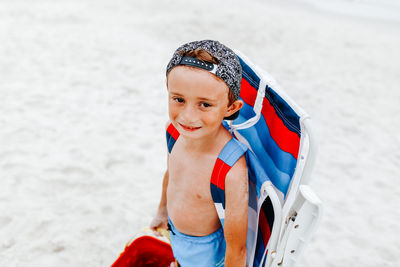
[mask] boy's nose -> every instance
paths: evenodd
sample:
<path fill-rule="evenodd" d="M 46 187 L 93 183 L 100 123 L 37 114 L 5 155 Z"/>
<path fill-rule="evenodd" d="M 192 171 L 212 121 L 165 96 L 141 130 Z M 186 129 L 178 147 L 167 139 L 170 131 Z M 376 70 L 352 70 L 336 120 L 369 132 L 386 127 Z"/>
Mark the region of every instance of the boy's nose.
<path fill-rule="evenodd" d="M 196 108 L 190 105 L 187 105 L 183 111 L 181 115 L 182 115 L 182 119 L 187 123 L 195 122 L 197 119 L 197 113 L 195 109 Z"/>

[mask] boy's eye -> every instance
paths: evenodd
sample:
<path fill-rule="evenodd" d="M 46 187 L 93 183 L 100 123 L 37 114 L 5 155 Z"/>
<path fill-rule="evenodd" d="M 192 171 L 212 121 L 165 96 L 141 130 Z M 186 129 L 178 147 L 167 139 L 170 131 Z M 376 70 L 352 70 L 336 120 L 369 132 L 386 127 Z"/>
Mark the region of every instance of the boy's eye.
<path fill-rule="evenodd" d="M 174 97 L 173 100 L 179 103 L 183 103 L 184 102 L 183 98 L 178 97 Z"/>
<path fill-rule="evenodd" d="M 211 107 L 211 104 L 204 102 L 200 104 L 202 105 L 201 106 L 206 108 Z"/>

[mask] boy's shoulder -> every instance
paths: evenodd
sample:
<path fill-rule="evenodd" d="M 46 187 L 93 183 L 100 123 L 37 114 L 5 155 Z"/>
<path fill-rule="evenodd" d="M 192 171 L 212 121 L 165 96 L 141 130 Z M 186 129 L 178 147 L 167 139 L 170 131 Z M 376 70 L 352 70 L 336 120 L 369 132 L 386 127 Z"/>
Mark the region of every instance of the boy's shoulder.
<path fill-rule="evenodd" d="M 236 139 L 231 137 L 229 141 L 225 146 L 218 157 L 228 165 L 230 166 L 229 170 L 226 174 L 225 179 L 225 183 L 233 183 L 245 180 L 247 181 L 248 175 L 247 173 L 248 171 L 247 167 L 246 154 L 248 150 L 247 146 Z"/>
<path fill-rule="evenodd" d="M 240 182 L 244 180 L 247 181 L 248 177 L 247 163 L 246 162 L 245 155 L 242 155 L 234 164 L 229 171 L 226 176 L 225 184 L 226 183 L 235 183 Z"/>

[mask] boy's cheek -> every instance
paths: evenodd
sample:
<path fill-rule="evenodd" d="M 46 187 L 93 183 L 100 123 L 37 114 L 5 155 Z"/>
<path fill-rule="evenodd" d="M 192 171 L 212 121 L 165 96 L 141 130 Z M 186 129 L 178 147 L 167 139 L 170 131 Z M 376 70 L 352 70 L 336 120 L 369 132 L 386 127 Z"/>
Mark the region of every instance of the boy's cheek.
<path fill-rule="evenodd" d="M 203 119 L 204 120 L 210 123 L 218 123 L 218 124 L 222 122 L 223 118 L 225 117 L 224 114 L 226 113 L 222 112 L 209 112 L 211 113 L 204 114 Z"/>
<path fill-rule="evenodd" d="M 171 104 L 168 107 L 168 112 L 170 119 L 174 119 L 178 116 L 179 112 L 179 108 L 175 105 Z"/>
<path fill-rule="evenodd" d="M 172 108 L 169 108 L 168 113 L 168 114 L 171 120 L 172 119 L 177 116 L 174 114 L 176 114 Z"/>

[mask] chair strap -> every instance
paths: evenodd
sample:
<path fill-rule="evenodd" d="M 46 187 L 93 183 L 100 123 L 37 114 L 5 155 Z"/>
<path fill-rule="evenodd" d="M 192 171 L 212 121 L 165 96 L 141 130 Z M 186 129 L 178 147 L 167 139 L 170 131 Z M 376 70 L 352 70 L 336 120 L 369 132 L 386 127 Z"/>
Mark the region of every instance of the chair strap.
<path fill-rule="evenodd" d="M 225 182 L 226 176 L 229 171 L 232 167 L 247 150 L 247 146 L 241 143 L 234 138 L 232 138 L 224 147 L 218 157 L 215 163 L 211 177 L 211 181 L 210 183 L 212 198 L 217 207 L 218 203 L 222 204 L 223 211 L 225 208 Z M 220 220 L 222 215 L 223 214 L 219 214 Z"/>
<path fill-rule="evenodd" d="M 167 141 L 168 152 L 171 153 L 172 149 L 180 134 L 176 128 L 174 127 L 172 123 L 168 126 L 166 133 L 166 137 Z"/>

